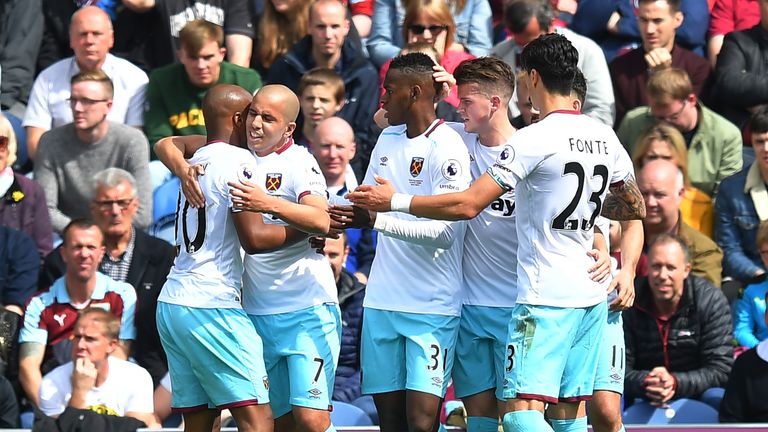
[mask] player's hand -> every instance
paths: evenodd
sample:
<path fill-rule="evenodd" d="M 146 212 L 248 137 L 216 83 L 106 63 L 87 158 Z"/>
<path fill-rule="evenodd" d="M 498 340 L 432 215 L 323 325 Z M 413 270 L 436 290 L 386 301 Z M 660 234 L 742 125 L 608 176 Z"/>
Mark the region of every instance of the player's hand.
<path fill-rule="evenodd" d="M 370 211 L 356 206 L 342 205 L 332 205 L 329 210 L 331 218 L 331 229 L 364 228 L 373 229 L 376 218 L 376 212 Z"/>
<path fill-rule="evenodd" d="M 356 188 L 354 192 L 348 194 L 344 197 L 355 204 L 354 205 L 361 208 L 378 212 L 387 212 L 391 210 L 390 202 L 395 192 L 394 187 L 390 181 L 377 175 L 374 178 L 378 185 L 361 185 Z"/>
<path fill-rule="evenodd" d="M 620 311 L 628 309 L 632 307 L 635 298 L 634 277 L 635 277 L 633 269 L 626 268 L 622 268 L 610 283 L 608 290 L 609 293 L 617 289 L 617 296 L 609 306 L 610 311 Z"/>
<path fill-rule="evenodd" d="M 237 182 L 228 182 L 228 186 L 232 188 L 230 191 L 234 209 L 249 211 L 260 213 L 268 213 L 269 203 L 273 198 L 256 185 L 246 180 L 240 180 Z"/>
<path fill-rule="evenodd" d="M 205 205 L 205 198 L 199 184 L 198 177 L 205 174 L 205 168 L 201 165 L 189 165 L 186 172 L 182 172 L 179 176 L 180 180 L 181 190 L 190 206 L 194 208 L 203 208 Z"/>
<path fill-rule="evenodd" d="M 75 360 L 72 379 L 73 392 L 82 392 L 86 393 L 96 386 L 97 371 L 95 366 L 88 358 L 79 357 Z"/>
<path fill-rule="evenodd" d="M 453 75 L 449 73 L 445 70 L 443 66 L 439 65 L 436 65 L 432 67 L 434 71 L 432 76 L 435 82 L 441 84 L 441 89 L 440 93 L 436 97 L 435 102 L 445 99 L 449 94 L 451 89 L 456 85 L 456 81 Z M 463 45 L 460 49 L 463 50 Z"/>
<path fill-rule="evenodd" d="M 610 256 L 606 251 L 602 251 L 598 249 L 592 249 L 586 254 L 595 260 L 595 264 L 589 269 L 589 273 L 592 280 L 598 282 L 604 281 L 610 274 L 611 269 Z"/>
<path fill-rule="evenodd" d="M 653 49 L 645 54 L 644 58 L 650 69 L 654 70 L 666 68 L 671 66 L 672 60 L 670 51 L 663 47 L 659 47 Z"/>

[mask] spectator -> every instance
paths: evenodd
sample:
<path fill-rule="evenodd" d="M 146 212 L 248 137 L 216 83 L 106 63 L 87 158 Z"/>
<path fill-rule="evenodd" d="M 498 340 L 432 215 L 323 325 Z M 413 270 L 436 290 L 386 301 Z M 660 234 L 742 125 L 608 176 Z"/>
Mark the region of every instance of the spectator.
<path fill-rule="evenodd" d="M 356 147 L 352 130 L 348 123 L 341 118 L 331 117 L 321 122 L 316 129 L 317 139 L 311 144 L 310 149 L 316 159 L 326 181 L 331 204 L 340 202 L 349 203 L 342 198 L 348 193 L 355 190 L 359 184 L 348 163 L 355 155 Z M 376 235 L 373 230 L 365 229 L 347 228 L 346 232 L 345 241 L 348 251 L 345 255 L 345 271 L 355 275 L 361 282 L 366 283 L 374 256 Z"/>
<path fill-rule="evenodd" d="M 707 52 L 710 63 L 714 68 L 718 55 L 722 48 L 724 36 L 732 32 L 746 30 L 760 23 L 760 9 L 759 0 L 715 0 L 711 10 L 708 34 Z"/>
<path fill-rule="evenodd" d="M 297 43 L 308 34 L 308 17 L 311 0 L 297 0 L 293 1 L 277 0 L 264 0 L 264 10 L 258 22 L 258 34 L 253 54 L 251 60 L 251 67 L 259 72 L 262 76 L 266 76 L 273 63 L 280 57 L 288 52 Z"/>
<path fill-rule="evenodd" d="M 675 398 L 700 398 L 707 390 L 725 385 L 733 360 L 731 315 L 727 302 L 722 292 L 706 280 L 690 274 L 691 264 L 686 241 L 674 234 L 664 234 L 657 237 L 649 247 L 648 256 L 650 271 L 648 277 L 636 279 L 637 298 L 634 306 L 623 313 L 626 348 L 625 396 L 630 399 L 635 397 L 644 398 L 654 405 L 660 406 Z"/>
<path fill-rule="evenodd" d="M 139 195 L 147 198 L 140 204 L 136 219 L 137 228 L 144 229 L 149 225 L 152 213 L 151 190 L 148 165 L 149 159 L 149 146 L 143 134 L 137 129 L 107 120 L 112 107 L 113 93 L 112 81 L 102 72 L 80 72 L 72 78 L 70 104 L 75 122 L 55 128 L 44 135 L 40 141 L 40 152 L 35 168 L 35 177 L 45 192 L 54 232 L 60 233 L 72 218 L 87 217 L 92 188 L 91 180 L 94 174 L 108 167 L 118 167 L 132 173 L 136 179 Z"/>
<path fill-rule="evenodd" d="M 31 237 L 24 233 L 0 224 L 0 308 L 15 313 L 20 317 L 24 315 L 24 307 L 28 298 L 34 294 L 40 266 L 39 255 L 36 254 L 37 249 Z M 11 341 L 0 340 L 0 355 L 6 346 L 10 345 Z M 1 358 L 0 361 L 7 361 L 7 358 Z"/>
<path fill-rule="evenodd" d="M 42 380 L 39 398 L 41 411 L 48 416 L 57 417 L 68 407 L 93 410 L 101 414 L 133 417 L 144 422 L 148 427 L 157 427 L 154 420 L 151 377 L 143 368 L 127 361 L 116 358 L 111 355 L 117 349 L 120 331 L 120 319 L 109 311 L 96 307 L 88 307 L 80 312 L 72 330 L 72 342 L 71 361 L 60 366 L 45 375 Z"/>
<path fill-rule="evenodd" d="M 733 32 L 725 36 L 715 69 L 715 83 L 713 89 L 713 94 L 716 98 L 722 115 L 742 129 L 746 125 L 751 113 L 768 104 L 768 47 L 765 43 L 768 33 L 768 1 L 760 0 L 760 21 L 753 27 L 745 30 Z"/>
<path fill-rule="evenodd" d="M 100 272 L 119 282 L 127 282 L 134 288 L 137 305 L 136 336 L 132 354 L 138 364 L 148 371 L 156 386 L 167 371 L 167 361 L 157 331 L 155 316 L 157 298 L 174 261 L 175 249 L 169 244 L 134 228 L 133 223 L 140 200 L 138 196 L 134 177 L 126 171 L 118 168 L 108 168 L 93 176 L 92 183 L 93 191 L 90 206 L 91 216 L 103 233 L 106 253 L 98 266 Z M 67 271 L 62 254 L 63 245 L 46 257 L 41 273 L 39 287 L 44 290 Z"/>
<path fill-rule="evenodd" d="M 41 7 L 41 0 L 11 0 L 4 3 L 3 7 L 0 11 L 0 24 L 3 29 L 0 33 L 0 65 L 2 72 L 0 79 L 0 105 L 4 114 L 13 124 L 16 135 L 20 142 L 20 149 L 19 158 L 21 167 L 27 164 L 26 137 L 21 124 L 29 97 L 35 72 L 35 63 L 42 38 L 43 26 L 43 19 Z"/>
<path fill-rule="evenodd" d="M 346 98 L 343 79 L 333 69 L 318 67 L 310 70 L 303 74 L 299 82 L 297 94 L 299 98 L 301 110 L 301 116 L 294 133 L 294 140 L 303 146 L 309 148 L 316 139 L 316 128 L 320 122 L 337 114 L 343 106 Z"/>
<path fill-rule="evenodd" d="M 636 171 L 642 169 L 647 162 L 659 159 L 670 161 L 678 166 L 683 175 L 684 185 L 684 193 L 680 206 L 680 211 L 683 222 L 692 228 L 712 238 L 713 234 L 714 212 L 712 198 L 700 190 L 691 185 L 688 173 L 688 153 L 683 136 L 678 130 L 668 124 L 656 124 L 648 129 L 639 139 L 634 149 L 632 157 Z"/>
<path fill-rule="evenodd" d="M 607 60 L 611 62 L 615 57 L 635 48 L 641 43 L 642 37 L 637 18 L 638 2 L 629 0 L 578 0 L 578 7 L 569 27 L 576 32 L 594 40 L 603 48 Z M 703 56 L 709 13 L 708 2 L 697 0 L 681 0 L 680 9 L 685 18 L 682 24 L 675 31 L 675 39 L 680 45 Z"/>
<path fill-rule="evenodd" d="M 7 119 L 0 115 L 0 225 L 4 225 L 24 232 L 32 237 L 36 244 L 40 259 L 46 256 L 52 249 L 52 229 L 44 192 L 38 183 L 19 173 L 15 172 L 12 168 L 16 158 L 17 143 L 12 129 Z"/>
<path fill-rule="evenodd" d="M 153 8 L 159 19 L 159 27 L 156 33 L 157 37 L 149 42 L 155 51 L 152 56 L 156 59 L 157 66 L 163 66 L 174 62 L 176 53 L 181 49 L 180 32 L 188 23 L 194 20 L 204 20 L 223 27 L 228 58 L 231 63 L 244 67 L 249 66 L 254 34 L 251 17 L 251 11 L 246 0 L 197 0 L 191 1 L 183 0 L 121 0 L 124 5 L 137 12 L 146 12 Z"/>
<path fill-rule="evenodd" d="M 588 91 L 582 112 L 610 126 L 614 125 L 615 104 L 610 74 L 602 51 L 595 42 L 564 27 L 554 27 L 554 11 L 548 1 L 534 0 L 514 0 L 507 3 L 504 10 L 504 16 L 507 29 L 511 32 L 512 38 L 495 46 L 491 51 L 492 55 L 500 58 L 510 65 L 517 72 L 519 68 L 517 61 L 523 47 L 532 40 L 543 34 L 555 32 L 564 35 L 573 45 L 579 53 L 578 67 L 587 79 Z M 510 103 L 511 115 L 516 116 L 521 112 L 517 109 L 517 101 L 515 97 Z"/>
<path fill-rule="evenodd" d="M 474 58 L 473 55 L 462 50 L 450 49 L 454 44 L 455 33 L 457 28 L 449 7 L 444 0 L 419 0 L 408 3 L 403 24 L 403 38 L 408 44 L 421 42 L 433 45 L 439 56 L 440 64 L 448 73 L 452 73 L 462 61 Z M 391 60 L 387 60 L 379 72 L 380 92 L 383 96 L 384 90 L 383 85 Z M 444 100 L 457 108 L 458 102 L 457 90 L 454 86 Z"/>
<path fill-rule="evenodd" d="M 92 72 L 103 70 L 111 79 L 114 84 L 114 108 L 109 113 L 109 120 L 133 126 L 141 126 L 145 92 L 145 88 L 148 81 L 146 74 L 128 61 L 109 54 L 114 41 L 112 25 L 109 16 L 102 10 L 92 5 L 79 10 L 73 15 L 70 30 L 70 44 L 75 52 L 74 56 L 59 61 L 42 71 L 34 82 L 23 124 L 26 128 L 28 156 L 35 161 L 40 137 L 45 131 L 73 122 L 73 115 L 68 106 L 68 99 L 70 95 L 70 79 L 81 71 Z"/>
<path fill-rule="evenodd" d="M 720 407 L 719 419 L 721 423 L 764 423 L 768 422 L 768 356 L 768 341 L 764 340 L 753 348 L 740 355 L 735 361 L 728 380 Z M 768 324 L 768 314 L 763 314 L 762 318 L 764 323 Z M 768 296 L 762 298 L 764 306 Z"/>
<path fill-rule="evenodd" d="M 649 104 L 646 88 L 650 76 L 655 72 L 672 66 L 686 71 L 690 77 L 696 97 L 701 96 L 707 82 L 711 69 L 707 60 L 675 43 L 675 31 L 682 23 L 684 18 L 680 8 L 681 0 L 639 0 L 637 20 L 642 40 L 642 46 L 614 59 L 609 66 L 614 89 L 616 108 L 616 124 L 619 124 L 630 109 Z"/>
<path fill-rule="evenodd" d="M 721 250 L 711 239 L 690 227 L 681 220 L 679 207 L 684 193 L 683 174 L 675 164 L 669 161 L 658 160 L 647 163 L 639 173 L 638 178 L 638 186 L 646 204 L 647 214 L 643 222 L 645 238 L 645 250 L 644 257 L 640 260 L 636 274 L 640 276 L 646 276 L 651 269 L 647 255 L 649 246 L 653 243 L 655 239 L 663 234 L 674 234 L 684 239 L 688 250 L 693 274 L 707 279 L 717 287 L 721 285 L 722 261 L 723 255 Z"/>
<path fill-rule="evenodd" d="M 343 5 L 337 0 L 316 0 L 309 9 L 309 34 L 294 45 L 292 49 L 273 64 L 266 81 L 273 84 L 283 84 L 297 93 L 301 76 L 314 67 L 328 68 L 338 71 L 344 82 L 346 100 L 337 115 L 348 122 L 356 133 L 358 143 L 364 148 L 372 148 L 375 139 L 369 135 L 371 120 L 378 106 L 376 95 L 378 84 L 376 71 L 364 55 L 347 36 L 350 25 Z"/>
<path fill-rule="evenodd" d="M 753 277 L 765 274 L 765 267 L 755 247 L 757 228 L 761 221 L 768 220 L 768 194 L 765 183 L 768 179 L 768 109 L 763 109 L 752 115 L 750 122 L 752 148 L 757 156 L 752 164 L 734 175 L 725 179 L 721 186 L 721 191 L 715 203 L 715 239 L 725 252 L 724 267 L 725 275 L 747 284 Z"/>
<path fill-rule="evenodd" d="M 394 57 L 406 43 L 413 41 L 408 30 L 409 25 L 420 25 L 419 29 L 435 26 L 443 26 L 442 30 L 435 31 L 449 33 L 448 42 L 443 49 L 438 50 L 441 56 L 446 56 L 446 51 L 450 50 L 456 53 L 468 53 L 474 56 L 482 56 L 488 54 L 492 46 L 491 12 L 490 2 L 484 0 L 443 0 L 449 10 L 445 13 L 453 18 L 448 32 L 445 28 L 448 20 L 439 16 L 433 16 L 426 22 L 418 22 L 420 17 L 414 14 L 406 22 L 407 9 L 433 11 L 437 11 L 442 8 L 432 4 L 435 0 L 416 0 L 409 2 L 402 2 L 398 0 L 376 0 L 374 8 L 371 34 L 367 42 L 368 50 L 373 64 L 380 68 Z M 451 68 L 445 67 L 450 72 L 457 66 L 458 62 Z M 440 37 L 437 33 L 431 37 Z"/>
<path fill-rule="evenodd" d="M 538 111 L 534 109 L 530 97 L 530 93 L 524 80 L 526 79 L 527 73 L 523 70 L 516 72 L 515 97 L 519 114 L 510 121 L 515 128 L 520 129 L 531 124 L 534 120 L 538 120 Z M 510 114 L 512 111 L 510 108 Z"/>
<path fill-rule="evenodd" d="M 103 236 L 98 226 L 91 221 L 76 218 L 64 229 L 61 255 L 67 266 L 65 275 L 57 280 L 46 290 L 31 297 L 26 306 L 23 325 L 19 338 L 20 348 L 20 381 L 28 400 L 39 406 L 38 397 L 42 375 L 67 361 L 70 355 L 71 336 L 79 310 L 89 306 L 108 310 L 121 318 L 120 342 L 114 355 L 126 360 L 130 349 L 130 341 L 135 338 L 134 322 L 136 294 L 129 284 L 114 281 L 107 276 L 96 271 L 104 253 Z"/>
<path fill-rule="evenodd" d="M 19 409 L 16 395 L 12 384 L 4 376 L 0 375 L 0 428 L 7 429 L 14 429 L 19 427 Z"/>
<path fill-rule="evenodd" d="M 208 21 L 197 19 L 189 22 L 179 33 L 179 46 L 178 57 L 181 64 L 172 64 L 156 70 L 151 74 L 147 91 L 147 110 L 144 117 L 146 134 L 151 145 L 163 137 L 171 136 L 200 134 L 205 135 L 206 131 L 202 111 L 202 101 L 207 89 L 214 85 L 222 83 L 239 85 L 252 93 L 262 86 L 261 79 L 257 72 L 225 61 L 224 33 L 221 27 Z"/>
<path fill-rule="evenodd" d="M 753 279 L 736 302 L 734 306 L 734 335 L 739 345 L 750 349 L 755 347 L 762 341 L 768 339 L 768 327 L 765 322 L 766 310 L 765 298 L 768 293 L 768 280 L 762 275 Z M 761 223 L 757 233 L 756 246 L 764 264 L 768 259 L 768 221 Z"/>
<path fill-rule="evenodd" d="M 702 104 L 694 92 L 690 81 L 685 71 L 675 68 L 669 68 L 654 73 L 648 82 L 647 91 L 649 106 L 640 107 L 630 111 L 622 122 L 617 132 L 619 138 L 632 154 L 642 132 L 658 122 L 668 123 L 679 130 L 683 136 L 688 150 L 688 174 L 692 185 L 709 195 L 714 197 L 720 182 L 725 178 L 739 171 L 742 166 L 742 143 L 740 131 L 731 123 Z"/>

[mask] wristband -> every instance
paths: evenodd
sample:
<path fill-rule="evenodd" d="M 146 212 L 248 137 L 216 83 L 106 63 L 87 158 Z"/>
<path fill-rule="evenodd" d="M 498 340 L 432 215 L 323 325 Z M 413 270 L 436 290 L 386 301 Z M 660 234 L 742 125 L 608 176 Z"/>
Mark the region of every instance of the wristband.
<path fill-rule="evenodd" d="M 408 213 L 410 212 L 410 205 L 414 195 L 403 194 L 399 193 L 395 193 L 392 197 L 390 203 L 391 210 L 399 212 Z"/>

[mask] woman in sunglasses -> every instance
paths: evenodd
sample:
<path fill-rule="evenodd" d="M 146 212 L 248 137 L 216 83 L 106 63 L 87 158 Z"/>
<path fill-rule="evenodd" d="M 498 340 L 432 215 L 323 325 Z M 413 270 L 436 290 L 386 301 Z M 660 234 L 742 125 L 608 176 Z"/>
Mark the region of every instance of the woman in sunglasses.
<path fill-rule="evenodd" d="M 47 255 L 52 249 L 52 227 L 44 193 L 40 185 L 22 174 L 13 172 L 12 165 L 16 160 L 17 142 L 11 124 L 4 116 L 0 115 L 0 224 L 24 232 L 34 239 L 41 259 Z"/>
<path fill-rule="evenodd" d="M 408 0 L 406 7 L 406 13 L 402 28 L 403 38 L 406 44 L 415 43 L 426 43 L 432 45 L 438 53 L 440 64 L 447 72 L 452 74 L 455 69 L 462 61 L 475 58 L 475 56 L 465 51 L 463 46 L 454 41 L 456 26 L 450 9 L 445 0 Z M 458 99 L 455 85 L 445 99 L 445 101 L 458 108 Z M 383 65 L 380 71 L 380 82 L 383 83 L 391 60 Z M 380 93 L 383 94 L 383 86 Z"/>

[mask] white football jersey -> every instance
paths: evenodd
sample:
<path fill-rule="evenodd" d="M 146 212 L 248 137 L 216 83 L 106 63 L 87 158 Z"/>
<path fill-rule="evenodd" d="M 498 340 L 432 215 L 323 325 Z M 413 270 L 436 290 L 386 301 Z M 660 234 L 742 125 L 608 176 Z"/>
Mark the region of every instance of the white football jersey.
<path fill-rule="evenodd" d="M 465 222 L 444 222 L 454 229 L 454 241 L 449 248 L 443 249 L 410 243 L 383 235 L 378 236 L 376 251 L 367 286 L 364 306 L 376 309 L 415 313 L 459 316 L 461 305 L 461 260 L 465 227 Z M 431 195 L 462 191 L 468 187 L 470 181 L 468 153 L 460 136 L 440 120 L 432 124 L 424 134 L 410 139 L 406 136 L 406 125 L 388 127 L 382 132 L 372 153 L 364 184 L 375 184 L 374 175 L 378 175 L 391 181 L 398 192 L 414 195 Z M 391 212 L 391 216 L 398 219 L 412 221 L 429 220 L 403 213 Z"/>
<path fill-rule="evenodd" d="M 197 151 L 189 163 L 203 165 L 206 173 L 198 178 L 205 200 L 205 209 L 197 209 L 190 207 L 184 195 L 180 193 L 176 219 L 176 243 L 178 254 L 158 299 L 163 302 L 199 308 L 241 308 L 241 285 L 242 265 L 239 239 L 230 213 L 232 205 L 227 182 L 240 179 L 251 180 L 258 174 L 256 164 L 249 151 L 221 142 L 213 142 Z"/>
<path fill-rule="evenodd" d="M 569 111 L 555 111 L 540 121 L 517 132 L 499 155 L 498 160 L 487 172 L 506 190 L 515 189 L 519 244 L 518 253 L 518 303 L 562 307 L 588 307 L 606 300 L 606 292 L 602 285 L 592 281 L 586 270 L 595 262 L 585 253 L 593 247 L 593 229 L 610 185 L 622 183 L 634 175 L 631 160 L 611 128 L 585 115 Z"/>
<path fill-rule="evenodd" d="M 257 315 L 275 314 L 294 311 L 324 303 L 337 303 L 337 291 L 334 277 L 330 265 L 324 256 L 312 249 L 308 241 L 301 241 L 292 245 L 270 253 L 246 255 L 244 259 L 245 272 L 243 276 L 243 307 L 248 314 Z M 259 170 L 253 181 L 269 194 L 296 203 L 307 195 L 327 196 L 325 180 L 314 157 L 303 147 L 291 144 L 264 157 L 254 156 Z M 270 215 L 263 215 L 264 223 L 287 226 L 287 223 Z"/>
<path fill-rule="evenodd" d="M 476 217 L 468 221 L 467 230 L 465 235 L 462 266 L 464 288 L 464 304 L 480 306 L 501 307 L 514 307 L 517 294 L 517 250 L 518 246 L 515 222 L 515 201 L 514 190 L 509 190 L 496 200 Z M 462 137 L 469 152 L 471 177 L 473 181 L 480 177 L 496 161 L 504 146 L 488 147 L 481 144 L 477 134 L 465 132 L 463 123 L 448 124 Z"/>

